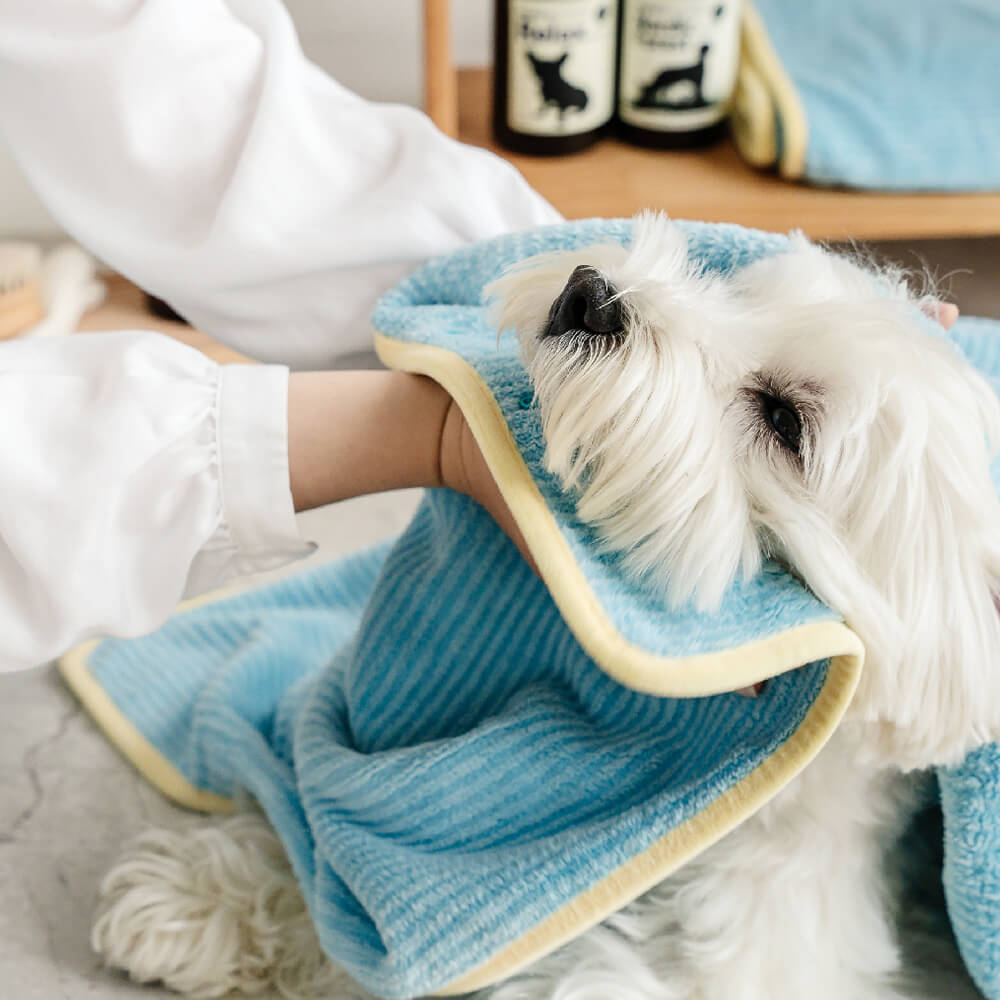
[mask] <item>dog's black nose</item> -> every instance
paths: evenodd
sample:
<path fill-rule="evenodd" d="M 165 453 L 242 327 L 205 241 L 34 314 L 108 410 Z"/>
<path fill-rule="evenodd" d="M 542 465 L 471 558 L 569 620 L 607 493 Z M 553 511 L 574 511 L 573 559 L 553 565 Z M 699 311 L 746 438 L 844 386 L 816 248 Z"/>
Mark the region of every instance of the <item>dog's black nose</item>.
<path fill-rule="evenodd" d="M 598 270 L 582 264 L 574 270 L 561 293 L 551 306 L 544 336 L 558 336 L 573 332 L 596 335 L 621 333 L 623 329 L 621 302 L 614 287 L 609 284 Z"/>

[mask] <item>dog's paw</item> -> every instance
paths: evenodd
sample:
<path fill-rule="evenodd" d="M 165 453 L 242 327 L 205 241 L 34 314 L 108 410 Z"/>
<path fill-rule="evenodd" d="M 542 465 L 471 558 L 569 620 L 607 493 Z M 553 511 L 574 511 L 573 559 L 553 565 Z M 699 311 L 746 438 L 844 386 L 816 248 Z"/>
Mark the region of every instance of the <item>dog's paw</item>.
<path fill-rule="evenodd" d="M 98 912 L 92 932 L 92 945 L 108 965 L 124 970 L 134 980 L 145 983 L 160 981 L 173 990 L 195 996 L 216 997 L 234 991 L 253 995 L 271 987 L 290 1000 L 333 995 L 345 977 L 323 954 L 299 888 L 279 841 L 264 818 L 248 812 L 217 825 L 180 832 L 153 829 L 140 836 L 102 882 Z"/>

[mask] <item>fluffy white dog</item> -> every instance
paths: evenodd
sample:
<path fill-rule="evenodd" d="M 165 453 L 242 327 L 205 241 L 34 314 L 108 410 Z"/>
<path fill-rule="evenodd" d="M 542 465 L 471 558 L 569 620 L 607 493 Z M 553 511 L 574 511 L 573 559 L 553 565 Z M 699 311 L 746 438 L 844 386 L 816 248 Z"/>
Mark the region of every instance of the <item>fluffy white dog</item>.
<path fill-rule="evenodd" d="M 492 285 L 500 328 L 515 330 L 540 404 L 550 470 L 578 497 L 578 511 L 610 548 L 626 553 L 629 570 L 661 582 L 671 599 L 713 608 L 738 574 L 752 575 L 766 557 L 783 562 L 860 634 L 868 659 L 848 718 L 814 762 L 774 800 L 708 851 L 602 925 L 489 992 L 493 1000 L 878 1000 L 920 994 L 902 973 L 891 856 L 918 799 L 905 772 L 959 760 L 968 749 L 1000 735 L 1000 622 L 994 600 L 1000 589 L 1000 507 L 988 471 L 1000 439 L 1000 405 L 991 387 L 921 321 L 916 300 L 898 274 L 880 274 L 795 238 L 790 250 L 725 277 L 704 272 L 689 259 L 684 232 L 661 217 L 640 217 L 629 249 L 612 243 L 531 258 Z M 208 995 L 276 983 L 286 996 L 352 997 L 362 995 L 321 956 L 280 848 L 262 819 L 244 816 L 209 831 L 149 834 L 107 878 L 93 942 L 109 962 L 141 978 Z"/>

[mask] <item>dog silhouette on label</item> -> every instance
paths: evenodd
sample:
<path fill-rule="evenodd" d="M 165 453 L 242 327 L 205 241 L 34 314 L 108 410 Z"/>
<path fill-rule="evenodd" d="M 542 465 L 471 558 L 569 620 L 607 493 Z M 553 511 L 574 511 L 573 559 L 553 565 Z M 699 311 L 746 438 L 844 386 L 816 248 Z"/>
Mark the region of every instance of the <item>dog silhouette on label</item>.
<path fill-rule="evenodd" d="M 700 50 L 700 56 L 698 62 L 692 65 L 664 69 L 650 82 L 642 87 L 640 95 L 633 103 L 633 107 L 672 110 L 708 107 L 711 102 L 705 99 L 702 89 L 706 54 L 710 51 L 710 46 L 704 44 Z"/>
<path fill-rule="evenodd" d="M 560 123 L 568 111 L 575 110 L 583 111 L 587 107 L 588 97 L 584 90 L 571 84 L 562 77 L 561 72 L 562 67 L 568 57 L 568 53 L 563 53 L 557 60 L 543 60 L 529 52 L 527 55 L 541 87 L 542 102 L 540 113 L 550 106 L 555 106 L 558 111 Z"/>

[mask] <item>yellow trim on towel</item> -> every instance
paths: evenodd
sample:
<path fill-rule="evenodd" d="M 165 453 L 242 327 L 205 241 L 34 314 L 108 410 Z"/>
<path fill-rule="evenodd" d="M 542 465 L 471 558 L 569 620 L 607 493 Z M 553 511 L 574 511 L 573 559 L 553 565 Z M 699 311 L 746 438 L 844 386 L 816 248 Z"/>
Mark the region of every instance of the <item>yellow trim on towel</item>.
<path fill-rule="evenodd" d="M 820 751 L 837 727 L 855 691 L 859 674 L 850 656 L 833 659 L 825 685 L 796 732 L 754 770 L 707 807 L 578 896 L 479 967 L 447 985 L 435 995 L 449 996 L 475 991 L 508 978 L 594 926 L 654 886 L 737 827 L 789 783 Z"/>
<path fill-rule="evenodd" d="M 215 813 L 232 813 L 235 809 L 234 803 L 226 798 L 197 788 L 186 779 L 167 758 L 162 755 L 118 708 L 89 671 L 89 657 L 102 640 L 95 640 L 74 649 L 60 660 L 58 666 L 63 678 L 107 737 L 150 783 L 168 798 L 180 805 L 197 811 Z"/>
<path fill-rule="evenodd" d="M 799 625 L 775 636 L 750 642 L 737 648 L 679 658 L 655 654 L 629 641 L 617 630 L 598 601 L 528 469 L 492 393 L 471 365 L 455 353 L 438 346 L 399 341 L 375 332 L 377 355 L 391 368 L 427 375 L 439 382 L 457 401 L 486 459 L 490 469 L 538 567 L 541 576 L 572 632 L 586 651 L 606 673 L 621 684 L 644 693 L 668 697 L 697 697 L 727 692 L 746 687 L 809 662 L 839 656 L 848 658 L 859 673 L 865 651 L 857 635 L 841 622 L 824 622 Z"/>
<path fill-rule="evenodd" d="M 767 168 L 775 165 L 778 155 L 776 129 L 772 99 L 760 75 L 746 56 L 745 39 L 730 115 L 730 126 L 734 141 L 743 158 L 752 165 L 761 168 Z"/>
<path fill-rule="evenodd" d="M 236 805 L 232 800 L 198 788 L 189 782 L 173 764 L 157 750 L 122 712 L 92 675 L 89 668 L 90 657 L 103 640 L 95 639 L 73 649 L 58 661 L 57 666 L 64 680 L 109 740 L 149 782 L 165 796 L 180 806 L 201 812 L 229 814 L 235 811 Z M 177 610 L 180 614 L 233 596 L 244 588 L 237 586 L 228 586 L 182 603 Z"/>
<path fill-rule="evenodd" d="M 444 997 L 473 991 L 505 979 L 589 929 L 655 885 L 727 834 L 775 795 L 815 757 L 832 734 L 850 702 L 860 677 L 858 660 L 852 655 L 833 657 L 825 684 L 797 730 L 766 760 L 707 807 L 578 896 L 481 965 L 436 992 Z M 121 713 L 90 673 L 89 660 L 101 639 L 78 647 L 58 661 L 61 674 L 109 739 L 159 791 L 182 806 L 205 812 L 232 813 L 234 802 L 194 787 Z M 219 594 L 191 603 L 201 605 L 231 595 Z"/>
<path fill-rule="evenodd" d="M 751 2 L 744 6 L 741 42 L 741 64 L 736 94 L 736 110 L 734 116 L 734 137 L 738 147 L 748 161 L 759 166 L 772 164 L 776 158 L 780 174 L 789 179 L 798 179 L 804 176 L 808 134 L 808 123 L 800 97 L 773 47 L 762 19 Z M 781 135 L 780 149 L 777 137 L 778 121 Z"/>

